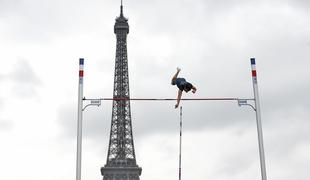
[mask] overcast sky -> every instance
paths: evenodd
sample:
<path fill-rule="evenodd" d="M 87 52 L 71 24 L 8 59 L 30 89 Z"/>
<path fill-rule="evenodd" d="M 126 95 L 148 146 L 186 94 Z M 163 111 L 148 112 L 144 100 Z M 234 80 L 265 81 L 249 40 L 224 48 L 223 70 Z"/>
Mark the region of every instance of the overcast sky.
<path fill-rule="evenodd" d="M 153 0 L 124 0 L 124 14 L 129 19 L 128 50 L 130 89 L 130 97 L 145 98 L 176 98 L 177 88 L 169 84 L 177 66 L 181 68 L 180 76 L 185 78 L 197 87 L 197 94 L 185 93 L 184 98 L 225 97 L 253 98 L 250 58 L 255 57 L 257 62 L 258 82 L 261 104 L 267 174 L 268 180 L 310 180 L 310 111 L 310 76 L 309 72 L 310 32 L 310 1 L 303 0 Z M 111 97 L 113 93 L 115 50 L 116 40 L 113 30 L 115 19 L 119 14 L 120 0 L 0 0 L 0 56 L 1 60 L 0 85 L 0 180 L 7 180 L 64 180 L 75 179 L 78 78 L 78 58 L 85 58 L 84 96 L 90 98 Z M 183 179 L 200 180 L 208 179 L 217 180 L 261 180 L 255 114 L 251 107 L 239 107 L 236 102 L 222 102 L 200 101 L 198 102 L 181 102 L 183 109 Z M 167 102 L 131 102 L 133 130 L 137 163 L 142 169 L 141 180 L 170 180 L 178 178 L 178 152 L 179 110 L 174 109 L 175 101 Z M 112 102 L 103 102 L 101 107 L 90 107 L 84 112 L 82 174 L 82 179 L 95 180 L 102 179 L 100 168 L 106 164 L 111 117 Z"/>

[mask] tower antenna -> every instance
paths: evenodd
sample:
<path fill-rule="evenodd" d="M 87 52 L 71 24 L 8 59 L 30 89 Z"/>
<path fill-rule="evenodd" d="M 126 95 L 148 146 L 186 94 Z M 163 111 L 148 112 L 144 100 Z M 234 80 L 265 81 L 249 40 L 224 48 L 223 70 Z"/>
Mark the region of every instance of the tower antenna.
<path fill-rule="evenodd" d="M 121 15 L 123 15 L 123 0 L 121 0 Z"/>

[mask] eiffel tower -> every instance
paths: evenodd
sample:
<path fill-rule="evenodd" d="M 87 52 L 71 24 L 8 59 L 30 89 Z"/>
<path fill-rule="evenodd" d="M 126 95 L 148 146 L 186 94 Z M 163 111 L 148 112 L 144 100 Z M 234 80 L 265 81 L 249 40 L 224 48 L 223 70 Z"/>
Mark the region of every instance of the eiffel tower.
<path fill-rule="evenodd" d="M 130 103 L 130 100 L 113 100 L 111 127 L 108 151 L 107 161 L 105 166 L 101 168 L 101 173 L 103 177 L 103 180 L 139 180 L 140 174 L 141 176 L 142 168 L 137 165 L 136 161 L 132 130 Z M 121 2 L 120 11 L 120 16 L 116 18 L 116 21 L 114 27 L 114 31 L 117 40 L 116 47 L 115 69 L 114 82 L 114 91 L 113 98 L 120 98 L 125 99 L 130 98 L 129 87 L 128 65 L 127 52 L 127 35 L 129 31 L 128 19 L 124 17 L 123 12 L 123 6 Z"/>

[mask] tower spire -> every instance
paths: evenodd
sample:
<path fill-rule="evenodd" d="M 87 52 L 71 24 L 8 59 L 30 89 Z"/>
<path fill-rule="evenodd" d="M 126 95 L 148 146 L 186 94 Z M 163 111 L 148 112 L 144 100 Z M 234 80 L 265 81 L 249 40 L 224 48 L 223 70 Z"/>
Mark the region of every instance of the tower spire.
<path fill-rule="evenodd" d="M 120 8 L 121 12 L 121 16 L 123 16 L 123 0 L 121 0 L 121 4 Z"/>

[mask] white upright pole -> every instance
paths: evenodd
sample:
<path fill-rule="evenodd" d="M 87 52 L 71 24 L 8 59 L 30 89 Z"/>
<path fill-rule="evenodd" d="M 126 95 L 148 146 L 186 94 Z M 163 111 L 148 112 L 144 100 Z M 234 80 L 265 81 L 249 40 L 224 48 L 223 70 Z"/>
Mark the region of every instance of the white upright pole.
<path fill-rule="evenodd" d="M 76 180 L 81 180 L 81 161 L 82 143 L 82 119 L 83 97 L 83 84 L 84 66 L 84 60 L 85 59 L 81 58 L 79 60 L 79 81 L 78 100 L 78 114 L 77 133 L 77 152 L 76 171 Z"/>
<path fill-rule="evenodd" d="M 181 159 L 182 155 L 181 157 L 182 153 L 182 106 L 180 106 L 180 130 L 179 145 L 179 180 L 181 180 Z"/>
<path fill-rule="evenodd" d="M 251 58 L 250 60 L 251 60 L 252 78 L 253 84 L 254 96 L 256 115 L 256 119 L 258 136 L 259 152 L 260 157 L 261 173 L 262 180 L 267 180 L 266 172 L 265 157 L 263 139 L 262 125 L 261 118 L 260 104 L 258 90 L 257 78 L 256 67 L 255 58 Z"/>

